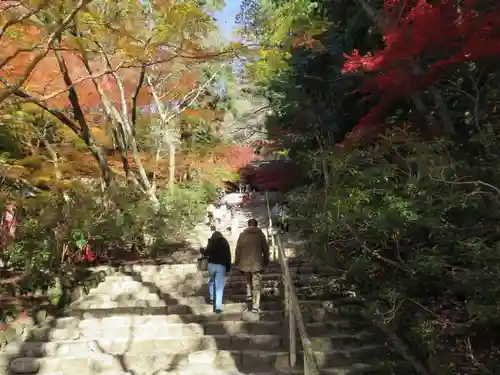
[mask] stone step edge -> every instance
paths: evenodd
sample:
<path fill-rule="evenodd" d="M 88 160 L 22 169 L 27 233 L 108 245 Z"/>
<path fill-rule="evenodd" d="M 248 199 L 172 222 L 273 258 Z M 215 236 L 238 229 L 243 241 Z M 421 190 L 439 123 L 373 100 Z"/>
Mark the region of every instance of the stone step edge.
<path fill-rule="evenodd" d="M 61 310 L 61 314 L 82 314 L 86 312 L 90 314 L 107 313 L 111 315 L 135 314 L 140 315 L 148 315 L 147 312 L 136 314 L 140 311 L 154 311 L 161 312 L 161 315 L 189 315 L 189 313 L 183 314 L 179 314 L 179 308 L 192 308 L 193 310 L 202 308 L 210 310 L 210 305 L 206 304 L 192 304 L 187 303 L 183 304 L 172 305 L 140 306 L 134 306 L 130 305 L 122 306 L 110 306 L 92 307 L 83 305 L 77 306 L 72 306 L 69 308 Z M 244 313 L 243 309 L 248 307 L 248 302 L 230 302 L 228 303 L 224 303 L 224 309 L 230 310 L 240 308 Z M 269 299 L 261 301 L 261 306 L 266 309 L 266 305 L 272 304 L 276 305 L 280 304 L 279 299 Z M 309 303 L 308 301 L 307 306 L 303 306 L 301 310 L 305 310 L 309 307 L 312 308 L 318 303 Z M 337 307 L 345 307 L 349 305 L 345 304 Z M 170 307 L 172 314 L 168 313 Z M 263 311 L 272 311 L 276 309 L 266 310 Z M 127 310 L 126 312 L 122 312 L 119 310 Z M 316 302 L 322 302 L 320 299 Z M 150 314 L 154 316 L 159 314 Z M 323 307 L 315 307 L 319 309 Z"/>
<path fill-rule="evenodd" d="M 350 367 L 327 367 L 318 369 L 321 375 L 361 375 L 365 372 L 368 374 L 373 375 L 372 371 L 377 371 L 377 366 L 365 364 L 357 363 Z M 223 374 L 230 373 L 228 374 L 261 375 L 304 375 L 304 369 L 299 366 L 295 367 L 282 370 L 273 370 L 256 371 L 241 369 L 230 370 L 216 369 L 214 370 L 216 374 Z M 200 371 L 199 368 L 183 368 L 175 367 L 168 370 L 168 372 L 161 372 L 161 374 L 170 375 L 178 375 L 181 373 L 185 375 L 199 375 Z M 121 371 L 112 372 L 113 375 L 131 375 L 133 372 Z M 56 372 L 46 373 L 44 370 L 43 375 L 61 375 L 61 372 Z M 383 375 L 381 373 L 377 375 Z M 362 365 L 366 367 L 361 367 Z"/>
<path fill-rule="evenodd" d="M 139 307 L 143 308 L 168 306 L 171 301 L 175 305 L 183 304 L 188 306 L 194 302 L 198 305 L 202 304 L 206 304 L 205 297 L 202 293 L 188 297 L 193 299 L 198 298 L 196 301 L 190 301 L 180 296 L 170 295 L 161 297 L 156 294 L 152 293 L 144 299 L 130 299 L 118 301 L 113 300 L 113 295 L 102 293 L 93 293 L 84 296 L 80 299 L 73 302 L 69 307 L 78 307 L 77 304 L 89 304 L 108 303 L 114 305 L 108 308 L 119 307 L 120 303 L 125 303 L 136 304 L 139 306 L 129 306 L 132 307 Z M 237 293 L 232 293 L 227 289 L 224 294 L 224 304 L 239 303 L 246 302 L 247 296 L 242 290 Z M 283 296 L 278 293 L 264 293 L 261 293 L 261 302 L 281 302 Z M 339 304 L 359 304 L 359 301 L 350 297 L 345 297 L 339 294 L 333 298 L 333 301 Z M 311 295 L 306 293 L 295 293 L 301 302 L 309 303 L 312 301 L 318 301 L 323 302 L 327 299 L 321 299 L 321 295 L 317 297 L 320 299 L 311 299 Z M 128 305 L 122 307 L 129 307 Z"/>
<path fill-rule="evenodd" d="M 171 328 L 171 329 L 183 327 L 188 328 L 209 328 L 206 326 L 217 326 L 224 325 L 225 322 L 228 326 L 236 324 L 235 323 L 243 325 L 276 326 L 283 322 L 277 321 L 207 321 L 209 322 L 193 323 L 169 323 L 161 324 L 157 323 L 145 324 L 137 326 L 144 330 L 146 327 L 154 329 L 154 327 L 163 328 Z M 305 323 L 307 328 L 319 327 L 332 328 L 339 326 L 346 327 L 354 325 L 351 321 L 346 319 L 347 320 L 337 321 L 335 320 L 323 322 L 315 322 Z M 95 330 L 104 331 L 130 328 L 131 327 L 124 324 L 122 325 L 115 325 L 107 327 L 99 327 Z M 89 327 L 74 327 L 78 329 L 86 329 Z M 57 329 L 62 330 L 67 329 L 63 327 Z M 188 337 L 191 337 L 199 334 L 194 334 Z"/>
<path fill-rule="evenodd" d="M 250 355 L 261 356 L 286 355 L 290 352 L 282 348 L 275 350 L 257 350 L 253 349 L 233 350 L 202 349 L 201 351 L 205 351 L 214 353 L 217 355 L 221 354 L 224 355 Z M 84 357 L 93 360 L 110 356 L 113 357 L 117 355 L 115 354 L 93 351 L 89 348 L 92 354 L 88 352 L 82 353 L 79 355 L 63 355 L 38 357 L 20 356 L 14 359 L 30 359 L 39 361 L 50 360 L 79 359 Z M 361 353 L 367 351 L 380 349 L 383 345 L 365 345 L 358 348 L 346 349 L 315 350 L 311 351 L 316 355 L 332 355 L 341 354 L 350 355 L 354 353 Z M 150 355 L 124 353 L 119 355 L 125 357 L 129 354 L 129 357 L 139 357 L 143 358 L 154 357 L 162 353 L 154 352 Z M 191 354 L 196 352 L 189 351 L 185 352 L 180 352 L 164 353 L 167 355 L 171 355 L 175 356 L 180 354 L 189 356 Z M 297 350 L 297 355 L 302 355 L 304 350 Z"/>
<path fill-rule="evenodd" d="M 140 337 L 132 341 L 173 341 L 185 339 L 199 339 L 214 338 L 215 340 L 236 338 L 240 339 L 253 338 L 257 339 L 267 337 L 265 338 L 274 339 L 278 338 L 288 342 L 288 337 L 278 334 L 263 334 L 236 333 L 232 334 L 200 335 L 185 336 L 187 335 L 177 336 L 168 336 Z M 21 346 L 25 344 L 30 345 L 39 345 L 43 346 L 48 345 L 60 345 L 77 343 L 98 342 L 125 342 L 130 341 L 130 337 L 124 337 L 106 338 L 84 338 L 49 341 L 27 341 L 11 343 L 11 345 Z M 329 340 L 356 339 L 361 340 L 372 336 L 371 331 L 361 331 L 357 333 L 339 333 L 316 335 L 308 335 L 309 339 L 314 340 L 318 339 Z M 300 336 L 295 339 L 300 342 Z"/>
<path fill-rule="evenodd" d="M 65 309 L 65 307 L 57 311 L 53 311 L 51 303 L 40 305 L 36 313 L 37 317 L 35 322 L 30 319 L 30 323 L 25 326 L 21 335 L 15 334 L 13 338 L 6 338 L 4 342 L 0 343 L 0 354 L 2 353 L 3 347 L 11 342 L 26 336 L 34 329 L 42 327 L 58 317 Z M 69 297 L 68 305 L 86 296 L 91 289 L 96 287 L 105 280 L 106 277 L 112 274 L 112 270 L 104 271 L 96 271 L 90 270 L 90 275 L 84 280 L 82 284 L 74 286 Z M 7 303 L 1 307 L 5 309 L 11 306 Z"/>
<path fill-rule="evenodd" d="M 177 313 L 155 314 L 137 314 L 133 313 L 129 314 L 131 318 L 150 316 L 153 319 L 158 319 L 155 317 L 161 317 L 178 318 L 180 323 L 184 323 L 181 319 L 186 319 L 187 323 L 194 323 L 197 318 L 200 322 L 207 321 L 213 322 L 220 321 L 225 321 L 244 320 L 243 315 L 251 313 L 248 311 L 224 311 L 220 314 L 214 314 L 212 310 L 209 312 L 191 313 L 181 314 Z M 265 310 L 260 313 L 260 318 L 264 319 L 270 316 L 281 315 L 284 322 L 284 310 L 273 309 L 271 310 Z M 327 311 L 326 313 L 333 317 L 339 315 L 347 317 L 362 317 L 361 313 L 356 311 L 352 312 L 347 312 Z M 70 316 L 63 316 L 56 318 L 62 320 L 70 318 L 77 319 L 102 319 L 111 318 L 115 316 L 119 317 L 128 314 L 116 313 L 113 315 L 102 317 L 79 318 Z M 302 307 L 302 311 L 304 314 L 311 313 L 310 307 Z M 315 311 L 320 310 L 327 310 L 330 308 L 324 307 L 315 307 Z M 108 310 L 106 309 L 92 309 L 97 311 Z M 74 309 L 68 309 L 67 313 L 70 312 Z M 88 310 L 83 310 L 81 311 L 85 312 Z M 88 314 L 92 314 L 91 310 Z M 173 321 L 170 323 L 178 323 Z"/>
<path fill-rule="evenodd" d="M 129 279 L 138 278 L 146 276 L 152 276 L 156 272 L 146 273 L 141 273 L 111 270 L 108 276 L 111 278 L 120 278 Z M 333 272 L 326 272 L 314 270 L 310 272 L 298 272 L 292 269 L 293 276 L 297 278 L 314 276 L 319 279 L 324 278 L 332 278 L 337 275 Z M 261 273 L 264 275 L 271 275 L 277 277 L 282 277 L 282 272 L 274 267 L 270 269 L 266 269 Z M 172 276 L 171 274 L 162 274 L 159 270 L 155 276 L 160 279 L 167 279 L 177 280 L 183 274 L 176 274 L 176 276 Z M 240 271 L 231 271 L 225 275 L 226 278 L 241 277 L 245 277 Z M 190 274 L 197 273 L 201 276 L 207 277 L 207 271 L 198 271 L 194 272 L 186 272 L 186 275 Z M 94 271 L 98 273 L 102 271 Z"/>
<path fill-rule="evenodd" d="M 159 271 L 164 270 L 173 269 L 197 269 L 197 262 L 179 263 L 149 263 L 145 260 L 142 264 L 140 261 L 135 263 L 124 264 L 119 262 L 102 264 L 96 266 L 88 267 L 89 270 L 101 271 L 111 269 L 116 272 L 121 270 L 137 272 L 144 268 L 155 269 Z M 321 268 L 323 265 L 315 264 L 310 261 L 288 259 L 288 265 L 292 268 Z M 281 263 L 276 260 L 272 260 L 267 267 L 272 268 L 281 268 Z"/>
<path fill-rule="evenodd" d="M 322 375 L 360 375 L 366 372 L 371 375 L 373 375 L 372 371 L 377 371 L 379 366 L 377 365 L 358 362 L 349 366 L 345 366 L 335 367 L 331 366 L 325 367 L 319 369 L 319 373 Z M 250 368 L 247 372 L 245 369 L 237 369 L 246 375 L 304 375 L 304 370 L 302 364 L 298 364 L 292 368 L 289 367 L 275 370 L 253 371 Z M 190 375 L 187 372 L 186 375 Z M 382 375 L 381 373 L 378 375 Z"/>
<path fill-rule="evenodd" d="M 283 312 L 278 310 L 267 310 L 263 312 L 259 320 L 250 318 L 225 319 L 223 315 L 238 314 L 244 314 L 244 312 L 229 312 L 221 314 L 219 318 L 210 319 L 207 317 L 214 313 L 210 312 L 182 314 L 175 313 L 169 314 L 152 314 L 148 312 L 143 313 L 137 310 L 146 310 L 141 308 L 120 308 L 112 310 L 104 309 L 72 309 L 66 312 L 59 318 L 66 318 L 71 317 L 82 320 L 99 319 L 107 318 L 102 315 L 121 316 L 127 315 L 136 317 L 141 316 L 173 316 L 185 317 L 186 322 L 164 322 L 168 324 L 209 324 L 237 322 L 248 323 L 276 324 L 285 319 L 271 320 L 266 320 L 266 313 Z M 320 321 L 315 321 L 305 322 L 306 325 L 327 323 L 333 326 L 342 325 L 351 320 L 353 320 L 348 318 L 364 318 L 358 314 L 352 314 L 348 312 L 344 313 L 333 312 L 331 316 L 326 317 Z M 304 314 L 308 313 L 308 309 L 303 309 Z M 336 316 L 341 316 L 341 319 L 336 318 Z M 192 318 L 197 316 L 201 319 Z"/>
<path fill-rule="evenodd" d="M 267 321 L 259 320 L 261 321 L 243 320 L 230 320 L 228 321 L 220 320 L 218 321 L 186 322 L 188 323 L 178 322 L 154 322 L 141 324 L 141 329 L 145 326 L 159 327 L 163 328 L 167 327 L 171 328 L 180 327 L 203 327 L 209 325 L 219 325 L 223 324 L 232 325 L 236 323 L 241 324 L 262 325 L 275 326 L 278 324 L 284 323 L 284 321 Z M 338 326 L 351 326 L 355 324 L 349 319 L 333 319 L 320 322 L 305 322 L 306 327 L 321 326 L 333 327 Z M 130 328 L 130 326 L 126 324 L 118 324 L 105 328 L 99 328 L 103 330 L 110 329 L 121 329 Z M 65 329 L 64 327 L 56 329 Z"/>
<path fill-rule="evenodd" d="M 251 312 L 227 312 L 217 315 L 212 312 L 196 314 L 168 314 L 164 315 L 142 314 L 116 314 L 107 317 L 99 316 L 93 316 L 85 317 L 84 313 L 79 316 L 74 316 L 70 315 L 57 318 L 55 319 L 76 319 L 80 321 L 91 320 L 98 320 L 100 324 L 105 323 L 108 318 L 116 317 L 129 316 L 132 318 L 145 317 L 167 317 L 163 322 L 161 318 L 159 324 L 194 324 L 221 323 L 231 324 L 235 322 L 253 323 L 258 322 L 266 322 L 275 324 L 280 323 L 285 323 L 285 318 L 282 310 L 268 310 L 261 313 L 260 318 L 255 318 Z M 359 313 L 343 312 L 337 312 L 329 313 L 323 317 L 318 318 L 310 311 L 306 309 L 303 312 L 305 324 L 327 323 L 332 326 L 339 325 L 344 325 L 353 319 L 362 319 L 362 321 L 366 321 L 365 317 Z M 65 329 L 64 325 L 57 325 L 54 329 Z"/>
<path fill-rule="evenodd" d="M 374 371 L 381 371 L 377 365 L 357 362 L 350 366 L 332 367 L 334 366 L 323 367 L 318 370 L 321 375 L 361 375 L 365 373 L 372 375 L 375 375 Z M 254 371 L 254 369 L 250 369 L 240 368 L 227 370 L 218 368 L 212 369 L 217 374 L 224 374 L 229 373 L 249 375 L 303 375 L 304 373 L 303 365 L 299 364 L 292 368 L 289 367 L 277 369 L 264 369 L 261 371 Z M 198 363 L 194 363 L 195 367 L 192 368 L 183 366 L 170 368 L 167 372 L 161 372 L 161 374 L 170 375 L 177 375 L 181 374 L 188 375 L 199 375 L 201 370 L 197 367 Z M 112 375 L 131 375 L 133 372 L 123 371 L 112 371 Z M 61 375 L 61 372 L 47 372 L 43 371 L 43 375 Z M 209 364 L 200 364 L 203 366 L 212 366 Z M 382 375 L 382 373 L 377 373 L 377 375 Z"/>
<path fill-rule="evenodd" d="M 299 304 L 312 305 L 324 304 L 326 303 L 336 305 L 344 304 L 343 307 L 347 304 L 358 304 L 362 302 L 362 299 L 357 297 L 342 297 L 331 299 L 300 299 Z M 177 302 L 174 304 L 170 304 L 170 306 L 188 306 L 194 302 L 203 302 L 197 305 L 209 305 L 204 302 L 204 296 L 197 296 L 183 297 L 177 296 L 177 298 L 170 295 L 171 299 Z M 168 302 L 160 298 L 159 300 L 128 300 L 128 301 L 140 303 L 149 303 L 157 301 L 162 301 L 166 303 Z M 230 303 L 224 303 L 224 305 L 247 305 L 247 302 L 237 302 L 227 301 Z M 167 306 L 151 306 L 143 307 L 139 306 L 137 308 L 154 308 L 169 307 Z M 263 300 L 261 304 L 270 303 L 275 303 L 280 301 L 276 300 L 267 301 Z M 85 301 L 81 301 L 81 303 L 92 303 Z M 120 306 L 115 307 L 120 309 Z M 97 296 L 94 293 L 93 296 Z M 190 297 L 193 300 L 189 300 Z M 122 306 L 125 307 L 130 307 L 128 306 Z"/>

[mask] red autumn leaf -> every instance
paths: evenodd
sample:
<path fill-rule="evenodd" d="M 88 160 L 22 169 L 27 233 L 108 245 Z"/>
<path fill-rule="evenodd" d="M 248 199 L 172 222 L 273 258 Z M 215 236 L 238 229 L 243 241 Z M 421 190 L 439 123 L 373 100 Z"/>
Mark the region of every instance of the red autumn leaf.
<path fill-rule="evenodd" d="M 496 26 L 500 17 L 500 3 L 492 5 L 488 12 L 477 9 L 477 0 L 468 0 L 458 7 L 455 0 L 443 0 L 439 2 L 429 2 L 425 0 L 416 0 L 412 2 L 400 0 L 385 0 L 384 12 L 385 22 L 383 33 L 385 48 L 372 54 L 360 55 L 356 49 L 348 56 L 343 68 L 344 72 L 362 71 L 375 73 L 366 77 L 360 91 L 371 93 L 383 98 L 358 125 L 358 129 L 368 125 L 377 124 L 394 102 L 407 97 L 412 93 L 428 87 L 447 74 L 454 65 L 465 62 L 489 59 L 497 59 L 500 52 L 500 34 Z M 442 57 L 425 67 L 423 74 L 414 70 L 412 64 L 426 56 Z"/>

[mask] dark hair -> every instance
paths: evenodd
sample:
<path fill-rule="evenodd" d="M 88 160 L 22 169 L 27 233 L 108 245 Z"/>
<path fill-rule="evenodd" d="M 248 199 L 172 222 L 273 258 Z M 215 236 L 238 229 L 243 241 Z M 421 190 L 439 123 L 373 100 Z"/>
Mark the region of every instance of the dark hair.
<path fill-rule="evenodd" d="M 252 218 L 253 219 L 249 219 L 248 222 L 248 226 L 251 227 L 257 227 L 258 225 L 258 223 L 256 219 Z"/>

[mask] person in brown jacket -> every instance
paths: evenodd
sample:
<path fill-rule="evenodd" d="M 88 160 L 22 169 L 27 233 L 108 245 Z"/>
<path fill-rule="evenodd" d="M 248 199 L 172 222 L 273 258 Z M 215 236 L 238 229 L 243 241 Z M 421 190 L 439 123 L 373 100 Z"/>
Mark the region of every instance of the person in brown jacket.
<path fill-rule="evenodd" d="M 248 226 L 240 235 L 237 242 L 235 256 L 235 264 L 244 274 L 246 287 L 247 301 L 252 302 L 252 312 L 256 313 L 260 313 L 261 284 L 262 276 L 262 272 L 269 263 L 270 254 L 267 239 L 262 230 L 258 226 L 256 219 L 249 219 Z"/>

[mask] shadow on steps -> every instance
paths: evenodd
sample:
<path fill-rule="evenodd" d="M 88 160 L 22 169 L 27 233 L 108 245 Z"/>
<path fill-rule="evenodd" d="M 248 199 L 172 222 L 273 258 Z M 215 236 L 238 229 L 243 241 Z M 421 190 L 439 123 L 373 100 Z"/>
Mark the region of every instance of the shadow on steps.
<path fill-rule="evenodd" d="M 195 270 L 194 265 L 182 265 L 171 267 L 136 264 L 118 267 L 116 275 L 110 276 L 88 295 L 75 303 L 47 326 L 33 331 L 26 342 L 11 345 L 4 354 L 5 374 L 99 374 L 108 373 L 151 374 L 168 373 L 181 370 L 186 373 L 208 367 L 238 373 L 239 367 L 245 365 L 253 365 L 255 358 L 251 353 L 243 352 L 246 348 L 245 336 L 269 331 L 268 327 L 282 324 L 279 316 L 275 316 L 272 321 L 245 322 L 241 304 L 226 304 L 226 313 L 219 315 L 212 314 L 212 306 L 205 304 L 204 300 L 193 296 L 189 289 L 195 290 L 202 285 L 204 276 Z M 166 290 L 178 291 L 175 296 Z M 188 268 L 181 272 L 174 268 Z"/>
<path fill-rule="evenodd" d="M 243 312 L 247 305 L 239 301 L 244 287 L 241 276 L 236 270 L 228 275 L 224 314 L 214 314 L 212 306 L 205 303 L 206 275 L 196 270 L 195 264 L 162 265 L 152 264 L 127 264 L 114 268 L 115 274 L 108 276 L 103 283 L 65 311 L 48 326 L 34 331 L 26 342 L 11 346 L 5 373 L 12 374 L 69 375 L 126 374 L 137 375 L 156 374 L 260 374 L 301 373 L 301 355 L 297 369 L 288 369 L 288 354 L 289 340 L 282 307 L 279 265 L 272 263 L 263 278 L 274 291 L 262 304 L 263 312 L 257 320 L 254 315 Z M 392 374 L 369 366 L 376 363 L 390 351 L 383 345 L 369 345 L 380 341 L 376 334 L 356 313 L 357 306 L 354 299 L 339 294 L 334 301 L 311 300 L 303 293 L 302 313 L 318 362 L 324 369 L 323 374 Z M 300 260 L 291 259 L 291 264 L 297 285 L 307 286 L 313 275 L 322 271 L 320 267 L 312 267 Z"/>

